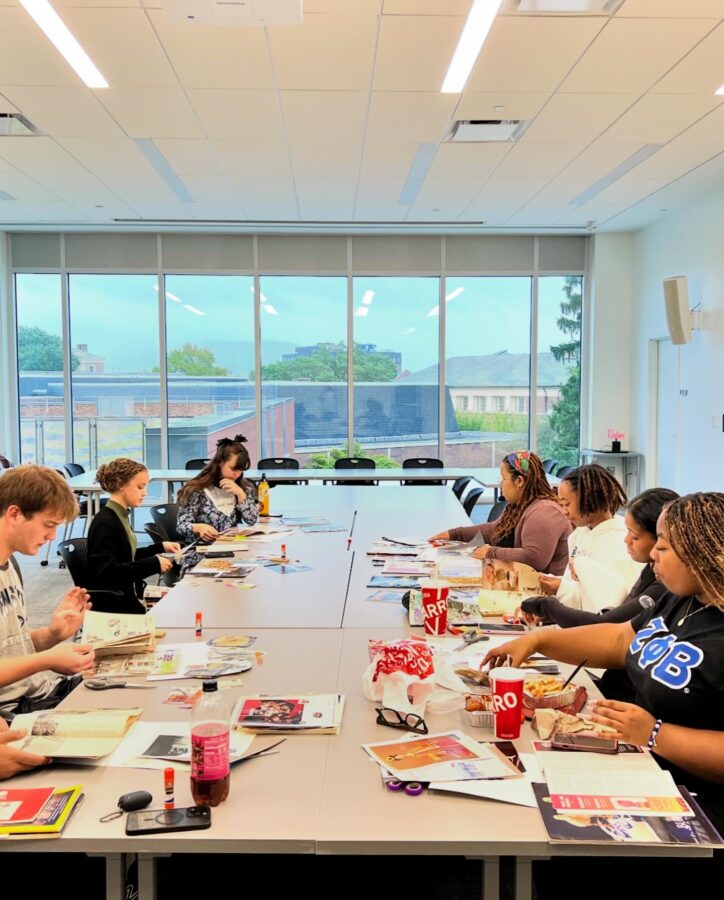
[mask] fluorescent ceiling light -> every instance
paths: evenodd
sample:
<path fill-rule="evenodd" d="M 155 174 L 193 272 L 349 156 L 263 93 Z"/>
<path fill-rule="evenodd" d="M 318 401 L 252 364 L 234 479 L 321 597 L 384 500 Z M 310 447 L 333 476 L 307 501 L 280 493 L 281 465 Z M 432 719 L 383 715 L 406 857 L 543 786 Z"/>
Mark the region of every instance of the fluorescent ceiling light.
<path fill-rule="evenodd" d="M 152 139 L 144 138 L 137 138 L 133 141 L 154 170 L 183 203 L 193 203 L 194 200 L 187 188 L 163 155 L 155 145 Z"/>
<path fill-rule="evenodd" d="M 356 308 L 355 315 L 357 317 L 364 317 L 368 315 L 369 310 L 368 306 L 361 307 Z"/>
<path fill-rule="evenodd" d="M 189 304 L 183 304 L 183 307 L 193 313 L 199 316 L 205 316 L 205 313 L 197 308 Z"/>
<path fill-rule="evenodd" d="M 715 92 L 716 95 L 724 95 L 724 84 L 722 84 Z"/>
<path fill-rule="evenodd" d="M 20 0 L 21 4 L 77 74 L 89 88 L 109 88 L 108 83 L 87 54 L 47 0 Z"/>
<path fill-rule="evenodd" d="M 182 303 L 182 300 L 178 297 L 170 292 L 167 291 L 166 294 L 167 299 L 169 299 L 173 301 L 173 302 Z"/>
<path fill-rule="evenodd" d="M 267 302 L 267 299 L 263 292 L 260 292 L 260 302 L 263 303 Z M 254 294 L 254 287 L 252 284 L 250 287 L 250 292 Z"/>
<path fill-rule="evenodd" d="M 429 143 L 424 143 L 419 145 L 418 151 L 410 169 L 408 176 L 399 199 L 399 204 L 412 204 L 417 196 L 434 158 L 437 148 L 437 144 Z"/>
<path fill-rule="evenodd" d="M 267 302 L 262 308 L 266 312 L 271 315 L 278 315 L 278 313 L 274 306 L 273 306 Z"/>
<path fill-rule="evenodd" d="M 402 334 L 404 335 L 408 335 L 416 332 L 417 328 L 413 326 L 403 330 Z"/>
<path fill-rule="evenodd" d="M 465 288 L 463 287 L 459 287 L 454 290 L 445 296 L 445 302 L 449 302 L 454 299 L 462 293 L 464 292 Z"/>
<path fill-rule="evenodd" d="M 463 89 L 491 27 L 500 6 L 500 0 L 474 0 L 449 67 L 441 89 L 441 93 L 460 93 Z"/>
<path fill-rule="evenodd" d="M 437 305 L 434 307 L 428 312 L 427 317 L 431 317 L 436 316 L 439 314 L 439 305 Z"/>
<path fill-rule="evenodd" d="M 374 290 L 366 290 L 362 297 L 361 303 L 368 306 L 372 304 L 375 294 Z"/>
<path fill-rule="evenodd" d="M 658 151 L 664 145 L 660 144 L 646 144 L 635 153 L 606 175 L 594 183 L 571 201 L 570 205 L 579 207 L 583 205 Z"/>

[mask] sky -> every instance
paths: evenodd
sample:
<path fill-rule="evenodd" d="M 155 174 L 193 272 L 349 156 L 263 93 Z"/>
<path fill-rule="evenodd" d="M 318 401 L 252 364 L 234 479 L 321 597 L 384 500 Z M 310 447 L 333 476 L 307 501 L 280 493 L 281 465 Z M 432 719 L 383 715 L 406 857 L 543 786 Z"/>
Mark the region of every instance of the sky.
<path fill-rule="evenodd" d="M 159 364 L 159 337 L 157 283 L 156 275 L 71 275 L 69 293 L 72 344 L 86 343 L 90 352 L 105 358 L 107 372 L 148 371 Z M 253 280 L 251 276 L 177 275 L 166 278 L 167 345 L 170 350 L 189 342 L 215 350 L 218 364 L 228 367 L 231 373 L 247 376 L 253 364 Z M 437 363 L 439 343 L 439 279 L 430 277 L 359 277 L 353 279 L 354 341 L 402 353 L 402 369 L 413 372 Z M 446 284 L 446 356 L 485 355 L 502 351 L 527 354 L 529 348 L 531 279 L 527 277 L 448 277 Z M 298 346 L 347 341 L 346 278 L 337 276 L 261 276 L 262 364 L 275 361 Z M 61 334 L 60 275 L 17 275 L 18 323 Z M 556 325 L 563 296 L 561 276 L 539 279 L 539 350 L 546 350 L 563 339 Z"/>

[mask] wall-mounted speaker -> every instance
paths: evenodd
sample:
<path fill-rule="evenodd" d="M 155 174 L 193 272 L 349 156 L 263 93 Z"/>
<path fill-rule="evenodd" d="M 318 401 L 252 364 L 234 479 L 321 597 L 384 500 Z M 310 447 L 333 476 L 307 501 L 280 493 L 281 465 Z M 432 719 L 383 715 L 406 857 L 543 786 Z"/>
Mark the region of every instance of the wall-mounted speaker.
<path fill-rule="evenodd" d="M 681 276 L 664 279 L 663 286 L 667 324 L 672 343 L 676 345 L 688 343 L 692 340 L 692 314 L 689 307 L 689 301 L 687 281 L 686 276 Z"/>

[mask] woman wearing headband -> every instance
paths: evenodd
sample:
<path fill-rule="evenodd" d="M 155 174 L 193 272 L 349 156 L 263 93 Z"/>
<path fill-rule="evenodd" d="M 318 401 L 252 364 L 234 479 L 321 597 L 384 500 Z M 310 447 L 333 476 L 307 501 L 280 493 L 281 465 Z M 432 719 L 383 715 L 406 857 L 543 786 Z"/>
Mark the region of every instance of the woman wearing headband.
<path fill-rule="evenodd" d="M 563 575 L 568 561 L 568 537 L 572 530 L 558 502 L 557 495 L 548 482 L 539 457 L 534 452 L 518 451 L 505 457 L 500 466 L 502 494 L 508 504 L 499 520 L 486 524 L 450 529 L 433 536 L 430 540 L 471 541 L 478 533 L 486 543 L 473 554 L 479 558 L 487 558 L 524 563 L 538 571 L 549 572 L 556 576 Z"/>
<path fill-rule="evenodd" d="M 244 444 L 247 439 L 238 433 L 233 439 L 225 438 L 218 441 L 215 455 L 200 473 L 183 487 L 178 496 L 179 507 L 177 529 L 186 541 L 212 542 L 222 532 L 244 523 L 253 525 L 258 519 L 257 495 L 254 485 L 243 478 L 243 472 L 250 467 L 250 459 Z M 186 568 L 194 561 L 186 560 Z"/>

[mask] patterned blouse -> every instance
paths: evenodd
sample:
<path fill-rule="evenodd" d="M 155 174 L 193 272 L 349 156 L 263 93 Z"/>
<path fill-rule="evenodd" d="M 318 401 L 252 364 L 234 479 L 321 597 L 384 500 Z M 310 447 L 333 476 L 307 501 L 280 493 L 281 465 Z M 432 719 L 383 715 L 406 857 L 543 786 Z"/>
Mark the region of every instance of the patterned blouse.
<path fill-rule="evenodd" d="M 250 525 L 256 523 L 258 516 L 257 492 L 254 484 L 244 480 L 242 486 L 247 496 L 245 501 L 236 503 L 232 515 L 226 515 L 214 504 L 204 490 L 195 491 L 185 503 L 179 506 L 177 522 L 177 531 L 185 541 L 190 542 L 197 540 L 197 535 L 193 532 L 192 525 L 200 523 L 211 525 L 220 533 L 226 530 L 246 523 Z M 201 555 L 192 552 L 184 559 L 184 569 L 190 568 L 201 562 Z"/>

